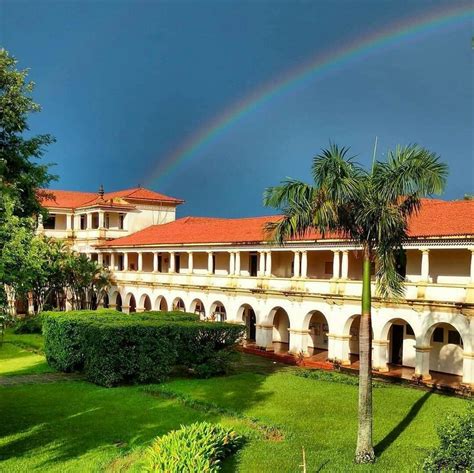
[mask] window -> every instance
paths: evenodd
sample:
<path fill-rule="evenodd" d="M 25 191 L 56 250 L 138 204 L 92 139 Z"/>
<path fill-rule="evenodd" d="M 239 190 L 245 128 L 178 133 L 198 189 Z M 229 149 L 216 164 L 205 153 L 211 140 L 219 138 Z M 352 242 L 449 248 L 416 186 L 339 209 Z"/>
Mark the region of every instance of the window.
<path fill-rule="evenodd" d="M 85 214 L 81 214 L 83 215 L 80 215 L 80 228 L 81 230 L 85 230 L 87 227 L 87 216 Z"/>
<path fill-rule="evenodd" d="M 125 214 L 119 214 L 119 229 L 123 230 L 124 228 L 124 226 Z"/>
<path fill-rule="evenodd" d="M 333 275 L 333 262 L 331 261 L 327 262 L 325 262 L 324 268 L 325 275 Z"/>
<path fill-rule="evenodd" d="M 49 215 L 46 219 L 43 224 L 44 229 L 55 229 L 55 225 L 56 217 L 55 215 Z"/>
<path fill-rule="evenodd" d="M 437 327 L 434 331 L 432 336 L 433 342 L 437 342 L 442 343 L 444 342 L 444 329 L 441 327 Z"/>
<path fill-rule="evenodd" d="M 408 323 L 406 326 L 406 335 L 414 335 L 414 332 L 412 328 Z"/>
<path fill-rule="evenodd" d="M 448 333 L 448 343 L 451 344 L 462 345 L 461 337 L 460 336 L 459 332 L 453 330 L 449 330 Z"/>
<path fill-rule="evenodd" d="M 104 226 L 106 229 L 110 228 L 110 215 L 107 213 L 105 213 L 104 216 Z"/>
<path fill-rule="evenodd" d="M 92 228 L 94 229 L 98 229 L 99 227 L 99 215 L 97 213 L 93 213 L 95 214 L 92 214 Z"/>

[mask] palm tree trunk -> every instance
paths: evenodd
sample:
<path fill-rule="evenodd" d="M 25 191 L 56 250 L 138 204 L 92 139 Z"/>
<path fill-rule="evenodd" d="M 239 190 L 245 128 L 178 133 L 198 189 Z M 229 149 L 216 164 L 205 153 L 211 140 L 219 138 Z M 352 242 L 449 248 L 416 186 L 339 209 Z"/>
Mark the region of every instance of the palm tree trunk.
<path fill-rule="evenodd" d="M 370 251 L 367 247 L 364 251 L 363 268 L 362 297 L 362 307 L 359 334 L 359 389 L 358 412 L 358 432 L 356 454 L 355 462 L 359 463 L 369 463 L 374 461 L 375 457 L 372 440 L 372 356 L 371 311 L 371 264 Z"/>

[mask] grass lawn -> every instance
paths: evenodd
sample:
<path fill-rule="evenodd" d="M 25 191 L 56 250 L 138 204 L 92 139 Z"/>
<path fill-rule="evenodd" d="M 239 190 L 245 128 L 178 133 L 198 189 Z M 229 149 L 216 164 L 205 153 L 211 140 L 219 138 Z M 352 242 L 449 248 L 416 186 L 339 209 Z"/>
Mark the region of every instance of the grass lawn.
<path fill-rule="evenodd" d="M 352 461 L 355 446 L 357 387 L 341 383 L 302 378 L 293 374 L 295 368 L 281 367 L 263 358 L 244 355 L 234 375 L 206 380 L 176 379 L 162 385 L 124 387 L 108 389 L 80 381 L 0 387 L 0 406 L 2 417 L 0 425 L 0 471 L 19 472 L 34 470 L 51 471 L 118 471 L 137 470 L 133 463 L 153 438 L 181 425 L 204 419 L 232 426 L 248 437 L 245 447 L 224 465 L 224 471 L 261 472 L 299 472 L 302 461 L 301 450 L 305 447 L 308 471 L 416 471 L 428 450 L 437 443 L 435 425 L 444 419 L 446 411 L 463 411 L 467 404 L 465 400 L 398 386 L 380 387 L 374 389 L 376 465 L 358 468 Z M 29 356 L 22 356 L 21 351 L 17 358 L 6 356 L 7 363 L 17 360 L 16 368 L 20 373 Z M 3 351 L 12 349 L 5 343 L 0 350 L 2 370 L 4 361 Z"/>

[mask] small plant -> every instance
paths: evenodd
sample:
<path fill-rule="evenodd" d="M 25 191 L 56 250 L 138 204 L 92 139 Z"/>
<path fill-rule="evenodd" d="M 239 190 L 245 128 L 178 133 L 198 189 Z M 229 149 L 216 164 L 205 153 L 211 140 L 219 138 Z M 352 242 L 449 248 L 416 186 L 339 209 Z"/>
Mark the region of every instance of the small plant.
<path fill-rule="evenodd" d="M 237 451 L 243 442 L 243 438 L 234 431 L 223 427 L 205 422 L 201 422 L 185 426 L 156 439 L 151 446 L 147 449 L 143 463 L 144 471 L 151 472 L 182 473 L 195 471 L 214 473 L 220 471 L 222 460 Z"/>
<path fill-rule="evenodd" d="M 36 315 L 34 316 L 28 316 L 23 319 L 17 321 L 14 326 L 13 330 L 15 334 L 42 334 L 42 319 L 40 315 Z"/>
<path fill-rule="evenodd" d="M 440 445 L 432 451 L 426 459 L 423 465 L 424 472 L 464 472 L 469 473 L 474 471 L 474 406 L 471 402 L 467 410 L 464 414 L 452 414 L 447 416 L 446 420 L 438 429 L 438 436 L 440 440 Z"/>

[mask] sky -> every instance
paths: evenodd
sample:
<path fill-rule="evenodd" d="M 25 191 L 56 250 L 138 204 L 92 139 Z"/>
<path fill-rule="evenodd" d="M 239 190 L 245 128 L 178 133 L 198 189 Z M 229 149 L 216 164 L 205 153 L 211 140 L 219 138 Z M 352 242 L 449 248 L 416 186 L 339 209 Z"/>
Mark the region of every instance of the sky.
<path fill-rule="evenodd" d="M 341 47 L 355 45 L 361 38 L 401 22 L 413 22 L 431 12 L 471 4 L 467 2 L 376 0 L 296 0 L 92 1 L 0 0 L 0 44 L 19 60 L 19 68 L 30 68 L 30 78 L 36 82 L 34 97 L 43 110 L 30 118 L 31 133 L 51 133 L 57 140 L 45 153 L 44 161 L 55 163 L 52 171 L 60 177 L 51 187 L 94 192 L 103 183 L 106 192 L 141 185 L 187 201 L 179 210 L 179 216 L 191 215 L 229 217 L 268 215 L 273 211 L 262 206 L 263 191 L 288 176 L 310 182 L 311 159 L 332 142 L 349 147 L 362 165 L 370 164 L 375 136 L 378 140 L 377 157 L 382 160 L 395 145 L 417 143 L 436 153 L 449 165 L 450 173 L 444 198 L 455 199 L 474 192 L 473 126 L 474 86 L 472 37 L 474 33 L 473 17 L 439 25 L 391 42 L 387 46 L 341 62 L 333 69 L 318 73 L 254 105 L 194 149 L 185 148 L 192 136 L 218 122 L 218 117 L 259 90 L 275 83 L 314 57 L 331 57 Z M 178 157 L 177 165 L 166 165 Z"/>

